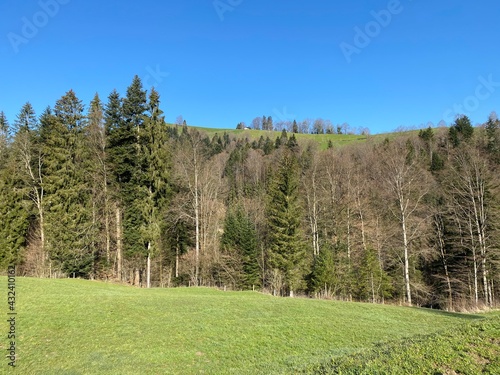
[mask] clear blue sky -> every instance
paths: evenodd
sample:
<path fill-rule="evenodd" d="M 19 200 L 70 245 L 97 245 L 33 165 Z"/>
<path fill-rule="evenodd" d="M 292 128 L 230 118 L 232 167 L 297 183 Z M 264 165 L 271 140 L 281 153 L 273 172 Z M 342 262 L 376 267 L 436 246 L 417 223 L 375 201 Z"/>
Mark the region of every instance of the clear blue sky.
<path fill-rule="evenodd" d="M 123 96 L 135 73 L 148 85 L 155 85 L 160 93 L 167 121 L 172 122 L 181 114 L 192 125 L 233 129 L 240 120 L 249 123 L 255 116 L 270 115 L 276 120 L 315 118 L 330 119 L 334 124 L 348 122 L 353 128 L 367 127 L 374 133 L 388 132 L 400 126 L 409 127 L 444 120 L 451 122 L 456 112 L 467 113 L 474 123 L 484 122 L 491 111 L 500 111 L 500 29 L 499 25 L 500 5 L 498 1 L 431 0 L 353 1 L 310 0 L 189 0 L 141 1 L 49 0 L 33 1 L 3 0 L 0 4 L 0 109 L 6 113 L 11 124 L 23 103 L 30 100 L 38 114 L 72 88 L 87 106 L 96 91 L 104 101 L 115 87 Z M 359 37 L 359 30 L 369 35 Z"/>

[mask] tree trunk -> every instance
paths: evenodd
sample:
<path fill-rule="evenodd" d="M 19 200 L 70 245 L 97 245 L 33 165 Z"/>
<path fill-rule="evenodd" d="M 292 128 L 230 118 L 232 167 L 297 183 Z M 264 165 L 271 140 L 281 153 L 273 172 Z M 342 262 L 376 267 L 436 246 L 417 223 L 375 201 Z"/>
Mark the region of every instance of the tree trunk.
<path fill-rule="evenodd" d="M 478 283 L 478 268 L 477 261 L 476 248 L 473 230 L 471 221 L 469 218 L 469 232 L 471 240 L 471 247 L 473 258 L 473 271 L 474 275 L 473 279 L 474 293 L 474 299 L 475 305 L 477 308 L 479 300 Z"/>
<path fill-rule="evenodd" d="M 147 251 L 148 249 L 147 260 L 147 288 L 151 288 L 151 256 L 150 252 L 151 244 L 152 243 L 148 242 Z"/>
<path fill-rule="evenodd" d="M 117 260 L 117 265 L 116 269 L 117 275 L 117 279 L 122 282 L 122 231 L 121 216 L 121 212 L 120 207 L 117 206 L 116 211 L 116 225 L 117 247 L 117 252 L 116 256 Z"/>
<path fill-rule="evenodd" d="M 110 261 L 111 238 L 110 227 L 109 206 L 108 194 L 107 189 L 107 178 L 105 175 L 104 184 L 104 190 L 105 208 L 104 206 L 105 212 L 105 230 L 106 246 L 106 259 L 109 267 Z"/>
<path fill-rule="evenodd" d="M 175 277 L 178 278 L 179 276 L 179 255 L 180 251 L 179 246 L 179 235 L 177 238 L 176 250 L 175 263 Z"/>
<path fill-rule="evenodd" d="M 436 215 L 434 218 L 434 224 L 435 224 L 438 237 L 438 244 L 440 251 L 441 256 L 444 270 L 448 296 L 448 310 L 453 310 L 453 298 L 451 282 L 446 255 L 444 237 L 444 229 L 441 216 Z"/>
<path fill-rule="evenodd" d="M 412 299 L 410 286 L 409 267 L 409 248 L 407 232 L 406 223 L 406 218 L 404 212 L 403 202 L 400 200 L 400 204 L 402 215 L 401 221 L 403 238 L 404 252 L 404 277 L 406 293 L 407 303 L 412 306 Z"/>
<path fill-rule="evenodd" d="M 198 179 L 198 172 L 195 168 L 195 238 L 195 286 L 199 286 L 199 265 L 200 243 L 200 223 L 199 202 Z"/>

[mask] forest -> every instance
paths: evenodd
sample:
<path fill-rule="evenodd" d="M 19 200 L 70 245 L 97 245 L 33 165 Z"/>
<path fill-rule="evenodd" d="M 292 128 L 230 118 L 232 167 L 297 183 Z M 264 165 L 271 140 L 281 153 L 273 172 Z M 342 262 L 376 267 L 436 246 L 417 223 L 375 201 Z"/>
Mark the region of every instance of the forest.
<path fill-rule="evenodd" d="M 140 287 L 208 286 L 238 290 L 258 290 L 278 296 L 301 296 L 378 303 L 396 303 L 461 311 L 497 306 L 500 294 L 499 170 L 500 160 L 500 122 L 493 112 L 483 125 L 473 127 L 468 116 L 459 116 L 451 126 L 388 135 L 380 141 L 370 138 L 364 143 L 321 149 L 317 143 L 297 139 L 298 126 L 255 139 L 223 133 L 210 136 L 186 124 L 166 124 L 157 90 L 146 91 L 136 75 L 123 97 L 115 89 L 103 103 L 97 93 L 87 108 L 71 89 L 39 115 L 28 101 L 11 122 L 0 112 L 0 269 L 15 265 L 19 275 L 43 278 L 84 278 L 126 283 Z"/>

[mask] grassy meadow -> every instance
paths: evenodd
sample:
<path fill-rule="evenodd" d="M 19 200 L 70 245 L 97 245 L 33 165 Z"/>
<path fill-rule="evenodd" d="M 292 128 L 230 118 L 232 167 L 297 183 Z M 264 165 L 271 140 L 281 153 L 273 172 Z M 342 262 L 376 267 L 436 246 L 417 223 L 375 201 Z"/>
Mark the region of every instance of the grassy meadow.
<path fill-rule="evenodd" d="M 295 134 L 297 141 L 301 144 L 306 144 L 310 143 L 317 144 L 319 149 L 327 149 L 330 140 L 334 147 L 341 147 L 347 145 L 371 141 L 376 142 L 380 142 L 387 138 L 391 139 L 396 137 L 399 133 L 394 132 L 385 134 L 367 135 L 341 134 Z M 239 129 L 222 129 L 199 127 L 194 127 L 209 136 L 210 138 L 217 134 L 221 136 L 226 133 L 237 139 L 248 139 L 250 142 L 255 140 L 257 141 L 261 136 L 265 138 L 268 137 L 274 142 L 276 138 L 280 136 L 282 132 L 276 131 L 257 130 L 249 129 L 245 130 Z M 291 137 L 291 132 L 287 134 Z M 171 126 L 176 126 L 172 124 L 168 124 Z"/>
<path fill-rule="evenodd" d="M 98 282 L 70 279 L 43 279 L 17 278 L 17 366 L 14 372 L 21 374 L 262 374 L 315 372 L 332 373 L 331 358 L 341 358 L 373 348 L 375 343 L 403 340 L 419 335 L 453 330 L 479 320 L 482 316 L 453 314 L 423 309 L 295 298 L 278 298 L 254 292 L 227 292 L 202 288 L 158 289 L 141 289 Z M 0 373 L 9 373 L 6 359 L 0 366 Z M 7 349 L 7 336 L 2 334 L 1 351 Z M 1 276 L 0 281 L 7 296 L 7 279 Z M 2 319 L 1 330 L 8 333 L 7 320 Z M 2 311 L 8 312 L 6 298 Z"/>

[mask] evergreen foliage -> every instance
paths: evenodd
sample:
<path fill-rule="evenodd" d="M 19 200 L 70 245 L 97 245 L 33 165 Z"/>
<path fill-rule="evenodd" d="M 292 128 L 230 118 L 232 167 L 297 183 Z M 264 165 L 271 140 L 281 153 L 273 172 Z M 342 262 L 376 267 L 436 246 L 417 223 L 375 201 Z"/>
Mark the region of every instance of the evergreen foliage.
<path fill-rule="evenodd" d="M 259 287 L 261 278 L 260 269 L 258 262 L 257 234 L 253 222 L 246 216 L 241 207 L 237 207 L 233 212 L 229 212 L 225 220 L 224 227 L 224 232 L 221 238 L 221 246 L 224 251 L 232 253 L 241 260 L 241 268 L 242 274 L 239 283 L 239 287 L 246 289 L 251 289 L 254 287 Z"/>
<path fill-rule="evenodd" d="M 301 220 L 301 205 L 299 199 L 299 186 L 298 163 L 294 154 L 288 151 L 284 151 L 281 157 L 276 171 L 270 183 L 268 192 L 267 213 L 267 218 L 269 230 L 268 256 L 268 263 L 271 268 L 279 272 L 283 281 L 281 293 L 289 292 L 291 294 L 300 287 L 304 269 L 302 268 L 305 254 L 300 226 Z M 274 290 L 278 285 L 273 285 Z"/>
<path fill-rule="evenodd" d="M 454 124 L 450 127 L 449 132 L 449 137 L 451 142 L 454 147 L 458 147 L 462 141 L 466 142 L 470 141 L 474 132 L 474 129 L 471 123 L 469 118 L 466 116 L 461 116 L 456 119 Z"/>
<path fill-rule="evenodd" d="M 205 134 L 186 125 L 166 125 L 158 92 L 152 88 L 147 96 L 140 79 L 135 76 L 123 99 L 115 89 L 104 104 L 96 93 L 87 111 L 71 89 L 38 118 L 29 102 L 23 105 L 11 128 L 0 110 L 0 267 L 15 263 L 25 275 L 114 279 L 147 286 L 204 285 L 244 289 L 259 288 L 279 294 L 306 293 L 321 297 L 377 302 L 409 302 L 411 292 L 414 304 L 453 309 L 494 306 L 500 292 L 500 267 L 498 219 L 500 215 L 498 199 L 500 151 L 500 124 L 494 112 L 481 128 L 473 128 L 467 116 L 459 117 L 449 129 L 427 127 L 419 132 L 374 137 L 372 142 L 335 147 L 331 141 L 327 150 L 319 150 L 312 142 L 307 144 L 296 133 L 315 124 L 310 121 L 277 124 L 282 133 L 272 133 L 272 117 L 256 118 L 252 125 L 268 131 L 257 136 L 235 132 Z M 317 119 L 316 129 L 333 129 L 333 124 Z"/>

